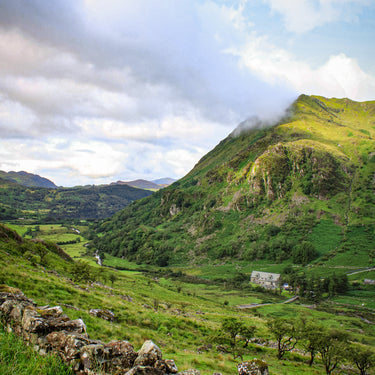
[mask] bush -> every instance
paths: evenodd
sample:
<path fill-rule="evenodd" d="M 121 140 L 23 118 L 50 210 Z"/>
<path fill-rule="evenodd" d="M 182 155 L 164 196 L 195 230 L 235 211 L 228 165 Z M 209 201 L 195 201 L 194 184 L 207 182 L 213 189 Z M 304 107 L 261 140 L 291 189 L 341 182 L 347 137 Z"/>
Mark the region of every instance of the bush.
<path fill-rule="evenodd" d="M 305 265 L 309 263 L 311 261 L 317 258 L 319 254 L 313 245 L 313 244 L 307 241 L 303 241 L 303 242 L 293 247 L 292 252 L 292 258 L 294 263 Z"/>

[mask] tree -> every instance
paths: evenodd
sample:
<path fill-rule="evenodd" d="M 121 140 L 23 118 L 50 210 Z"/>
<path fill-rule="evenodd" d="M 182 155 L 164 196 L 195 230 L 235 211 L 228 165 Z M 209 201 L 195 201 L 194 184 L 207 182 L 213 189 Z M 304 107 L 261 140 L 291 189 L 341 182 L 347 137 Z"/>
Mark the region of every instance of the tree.
<path fill-rule="evenodd" d="M 303 242 L 293 247 L 292 252 L 292 258 L 294 263 L 305 265 L 316 258 L 319 254 L 317 250 L 315 248 L 313 244 L 307 241 L 303 241 Z"/>
<path fill-rule="evenodd" d="M 231 317 L 232 318 L 226 318 L 222 323 L 221 328 L 218 334 L 214 336 L 214 341 L 218 342 L 225 350 L 227 352 L 232 354 L 234 359 L 238 358 L 242 358 L 245 349 L 250 341 L 254 337 L 255 327 L 253 326 L 245 326 L 243 322 L 235 318 Z"/>
<path fill-rule="evenodd" d="M 318 350 L 321 356 L 322 361 L 326 371 L 326 375 L 330 375 L 337 366 L 340 361 L 344 358 L 346 350 L 347 344 L 347 333 L 337 330 L 326 330 L 321 333 L 320 338 L 318 344 Z"/>
<path fill-rule="evenodd" d="M 295 326 L 288 320 L 284 318 L 275 318 L 267 321 L 267 325 L 272 335 L 277 341 L 277 347 L 278 351 L 277 358 L 280 359 L 284 356 L 285 353 L 294 349 L 297 343 L 297 330 Z"/>
<path fill-rule="evenodd" d="M 349 351 L 348 350 L 349 357 L 354 364 L 356 365 L 359 370 L 361 375 L 366 375 L 368 369 L 374 366 L 375 364 L 375 352 L 367 348 L 362 347 L 358 345 L 351 345 Z"/>
<path fill-rule="evenodd" d="M 332 297 L 337 294 L 344 294 L 348 291 L 349 287 L 349 284 L 348 279 L 346 274 L 339 275 L 333 274 L 333 275 L 329 277 L 327 281 L 328 285 L 328 288 L 329 296 Z"/>
<path fill-rule="evenodd" d="M 110 280 L 113 287 L 114 284 L 118 279 L 117 275 L 113 273 L 112 272 L 109 276 L 109 280 Z"/>
<path fill-rule="evenodd" d="M 304 348 L 310 355 L 309 366 L 311 367 L 314 361 L 315 357 L 318 352 L 321 336 L 323 332 L 323 327 L 312 321 L 309 321 L 305 324 L 303 324 L 301 335 L 303 337 L 302 344 Z"/>
<path fill-rule="evenodd" d="M 42 264 L 46 262 L 46 255 L 48 254 L 48 250 L 42 243 L 38 243 L 34 246 L 34 250 L 36 251 L 40 258 L 40 261 Z"/>
<path fill-rule="evenodd" d="M 85 281 L 85 282 L 90 281 L 95 278 L 94 277 L 92 271 L 91 273 L 91 268 L 87 262 L 82 261 L 78 261 L 73 264 L 71 271 L 74 281 L 78 282 Z"/>

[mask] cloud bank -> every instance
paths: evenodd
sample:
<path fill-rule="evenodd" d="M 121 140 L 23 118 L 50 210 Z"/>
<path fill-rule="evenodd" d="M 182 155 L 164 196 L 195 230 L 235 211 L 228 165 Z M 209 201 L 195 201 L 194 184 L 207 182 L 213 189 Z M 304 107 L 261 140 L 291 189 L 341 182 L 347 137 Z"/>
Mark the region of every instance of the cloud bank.
<path fill-rule="evenodd" d="M 267 36 L 258 33 L 246 14 L 247 1 L 232 5 L 225 1 L 164 0 L 156 2 L 144 0 L 56 0 L 52 3 L 41 0 L 13 0 L 0 3 L 0 129 L 1 133 L 0 170 L 23 170 L 44 175 L 59 184 L 67 186 L 90 183 L 102 183 L 120 179 L 127 180 L 135 178 L 180 177 L 187 173 L 200 158 L 245 119 L 255 115 L 268 120 L 277 117 L 301 92 L 335 96 L 347 96 L 359 101 L 375 97 L 375 78 L 364 72 L 354 58 L 341 54 L 331 55 L 324 64 L 316 68 L 270 42 Z M 340 4 L 335 0 L 320 0 L 318 7 L 312 8 L 313 1 L 295 1 L 259 0 L 269 5 L 271 12 L 281 14 L 291 32 L 305 32 L 324 22 L 331 22 L 342 16 L 347 8 L 360 0 L 344 0 Z M 301 14 L 312 12 L 311 23 L 302 27 L 291 9 L 296 9 Z"/>

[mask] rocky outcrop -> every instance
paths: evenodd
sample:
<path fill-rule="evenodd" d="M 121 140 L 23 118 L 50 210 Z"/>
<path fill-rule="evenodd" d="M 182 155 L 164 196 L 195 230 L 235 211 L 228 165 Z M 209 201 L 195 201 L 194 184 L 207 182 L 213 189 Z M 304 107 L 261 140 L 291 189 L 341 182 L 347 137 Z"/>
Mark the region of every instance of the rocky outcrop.
<path fill-rule="evenodd" d="M 0 284 L 0 320 L 9 332 L 12 331 L 30 345 L 41 355 L 53 352 L 60 356 L 62 360 L 70 366 L 76 375 L 166 375 L 170 374 L 185 375 L 201 375 L 197 369 L 189 369 L 178 373 L 177 367 L 173 359 L 163 359 L 161 349 L 150 340 L 146 341 L 137 353 L 130 342 L 121 340 L 104 343 L 102 341 L 89 339 L 84 322 L 80 319 L 71 320 L 63 313 L 63 309 L 59 306 L 51 307 L 47 306 L 39 307 L 19 290 Z M 238 365 L 238 375 L 268 375 L 268 367 L 266 363 L 260 360 L 255 359 L 250 362 L 244 362 Z M 94 315 L 103 318 L 99 313 Z M 97 310 L 108 312 L 110 310 Z"/>
<path fill-rule="evenodd" d="M 263 361 L 258 359 L 253 359 L 255 360 L 240 363 L 237 367 L 238 371 L 238 375 L 269 375 L 268 367 L 267 363 Z"/>
<path fill-rule="evenodd" d="M 103 319 L 111 322 L 115 321 L 115 315 L 112 311 L 105 309 L 91 309 L 89 312 L 89 314 Z"/>
<path fill-rule="evenodd" d="M 179 370 L 172 359 L 163 359 L 161 349 L 150 340 L 146 341 L 137 353 L 128 341 L 112 341 L 108 343 L 90 339 L 86 331 L 86 326 L 81 319 L 71 320 L 64 314 L 60 306 L 51 307 L 47 306 L 39 307 L 19 290 L 5 286 L 0 286 L 0 318 L 6 328 L 21 337 L 41 355 L 53 352 L 57 353 L 73 370 L 78 375 L 114 374 L 139 375 L 155 375 L 176 374 Z"/>
<path fill-rule="evenodd" d="M 249 176 L 250 192 L 254 194 L 266 197 L 270 200 L 281 199 L 291 190 L 293 184 L 299 184 L 304 194 L 308 196 L 312 196 L 320 199 L 324 199 L 341 191 L 347 190 L 350 182 L 350 178 L 353 168 L 344 154 L 333 153 L 329 148 L 318 142 L 308 141 L 304 140 L 269 146 L 265 152 L 254 161 L 251 165 Z"/>

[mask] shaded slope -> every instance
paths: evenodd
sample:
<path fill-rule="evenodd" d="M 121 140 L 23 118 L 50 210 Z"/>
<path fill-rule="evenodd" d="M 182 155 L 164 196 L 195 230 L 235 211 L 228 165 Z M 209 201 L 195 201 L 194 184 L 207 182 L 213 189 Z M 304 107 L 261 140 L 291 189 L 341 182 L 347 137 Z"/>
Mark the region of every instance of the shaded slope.
<path fill-rule="evenodd" d="M 61 221 L 75 219 L 91 219 L 106 218 L 111 216 L 118 211 L 122 209 L 135 200 L 149 196 L 152 192 L 124 185 L 86 186 L 82 187 L 50 189 L 44 188 L 30 187 L 26 187 L 14 182 L 0 178 L 0 219 L 4 220 L 8 220 L 20 218 L 30 218 L 39 221 Z"/>
<path fill-rule="evenodd" d="M 31 187 L 58 188 L 53 182 L 46 178 L 30 173 L 24 171 L 16 172 L 12 171 L 8 172 L 0 171 L 0 177 L 11 181 L 16 182 L 24 186 Z"/>

